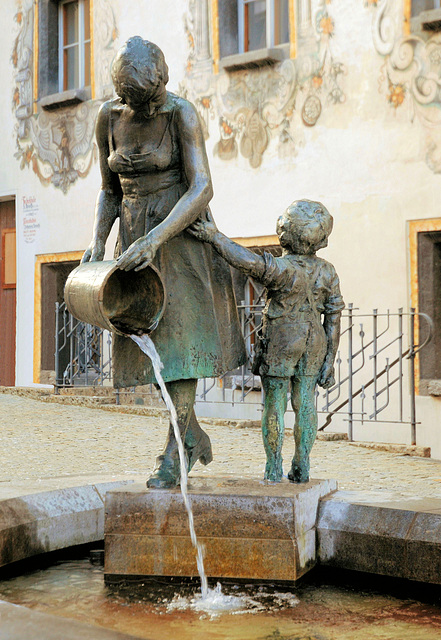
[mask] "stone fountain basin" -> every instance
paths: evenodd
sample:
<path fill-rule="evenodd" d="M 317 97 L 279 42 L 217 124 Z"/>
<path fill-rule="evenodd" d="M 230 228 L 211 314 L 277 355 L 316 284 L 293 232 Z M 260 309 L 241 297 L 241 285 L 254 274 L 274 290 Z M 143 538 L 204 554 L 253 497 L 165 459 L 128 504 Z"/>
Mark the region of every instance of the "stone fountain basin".
<path fill-rule="evenodd" d="M 320 500 L 317 519 L 317 558 L 320 564 L 441 585 L 441 498 L 424 498 L 383 491 L 338 491 Z M 131 490 L 135 496 L 138 491 L 126 485 L 145 481 L 139 477 L 100 477 L 80 478 L 62 478 L 28 482 L 0 483 L 0 567 L 39 554 L 80 544 L 102 541 L 104 536 L 104 497 L 109 492 Z M 131 636 L 70 621 L 67 626 L 65 620 L 5 602 L 0 602 L 0 615 L 2 622 L 2 640 L 28 640 L 30 627 L 40 637 L 49 640 L 60 638 L 60 628 L 66 640 L 72 638 L 122 640 Z"/>

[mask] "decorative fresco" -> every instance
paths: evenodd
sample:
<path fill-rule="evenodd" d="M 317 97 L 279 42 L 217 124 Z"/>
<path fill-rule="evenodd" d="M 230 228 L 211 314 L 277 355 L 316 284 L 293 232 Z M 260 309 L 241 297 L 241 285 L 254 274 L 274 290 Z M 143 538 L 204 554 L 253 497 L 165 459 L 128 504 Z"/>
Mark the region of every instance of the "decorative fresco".
<path fill-rule="evenodd" d="M 93 141 L 95 121 L 100 104 L 113 94 L 109 69 L 115 51 L 114 47 L 117 33 L 113 10 L 108 0 L 94 0 L 94 25 L 95 63 L 96 99 L 75 106 L 52 111 L 39 110 L 34 114 L 33 104 L 34 84 L 33 72 L 34 28 L 34 0 L 17 0 L 17 11 L 14 17 L 18 30 L 12 54 L 12 63 L 15 73 L 15 85 L 13 91 L 12 104 L 17 122 L 15 128 L 17 149 L 15 156 L 20 163 L 20 169 L 30 168 L 34 171 L 43 185 L 52 185 L 66 193 L 71 185 L 75 183 L 78 178 L 86 176 L 97 157 L 96 147 Z"/>
<path fill-rule="evenodd" d="M 214 75 L 212 71 L 213 65 L 210 50 L 207 0 L 191 0 L 186 26 L 190 52 L 188 59 L 186 78 L 180 92 L 195 103 L 202 119 L 206 137 L 209 137 L 209 120 L 218 120 L 218 138 L 213 151 L 223 160 L 228 161 L 240 155 L 247 159 L 251 167 L 258 168 L 272 140 L 276 141 L 279 156 L 294 156 L 299 145 L 303 144 L 304 127 L 314 127 L 325 109 L 346 101 L 342 85 L 346 69 L 333 53 L 332 41 L 335 27 L 332 15 L 332 0 L 319 0 L 317 10 L 303 30 L 307 35 L 308 54 L 257 70 L 246 70 Z"/>
<path fill-rule="evenodd" d="M 441 99 L 441 33 L 436 33 L 426 41 L 413 34 L 403 36 L 403 26 L 402 5 L 394 0 L 370 0 L 369 5 L 373 14 L 373 38 L 375 49 L 384 59 L 379 80 L 379 90 L 386 98 L 391 108 L 396 112 L 406 110 L 411 121 L 418 120 L 423 126 L 425 134 L 426 163 L 434 173 L 441 173 Z"/>

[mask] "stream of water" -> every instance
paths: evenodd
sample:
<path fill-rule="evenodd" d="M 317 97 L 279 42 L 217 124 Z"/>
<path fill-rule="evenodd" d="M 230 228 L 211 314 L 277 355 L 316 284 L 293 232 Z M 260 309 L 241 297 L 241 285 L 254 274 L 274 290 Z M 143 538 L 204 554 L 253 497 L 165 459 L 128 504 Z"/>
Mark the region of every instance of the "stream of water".
<path fill-rule="evenodd" d="M 203 561 L 204 549 L 197 539 L 194 524 L 194 520 L 190 497 L 188 493 L 188 480 L 187 461 L 178 423 L 177 413 L 162 376 L 161 371 L 163 367 L 160 357 L 152 340 L 147 334 L 138 335 L 132 334 L 131 338 L 150 359 L 165 403 L 170 413 L 170 417 L 178 447 L 181 474 L 180 483 L 180 489 L 188 516 L 191 541 L 196 551 L 197 566 L 201 581 L 201 597 L 186 603 L 188 607 L 201 611 L 221 611 L 241 609 L 244 603 L 237 597 L 223 594 L 219 582 L 215 589 L 209 589 Z M 179 606 L 184 606 L 183 600 Z"/>

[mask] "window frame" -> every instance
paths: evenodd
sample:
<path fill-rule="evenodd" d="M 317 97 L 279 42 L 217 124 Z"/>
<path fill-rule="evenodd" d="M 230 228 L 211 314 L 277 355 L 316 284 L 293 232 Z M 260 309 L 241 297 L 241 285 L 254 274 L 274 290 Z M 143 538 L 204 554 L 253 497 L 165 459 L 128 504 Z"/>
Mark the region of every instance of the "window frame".
<path fill-rule="evenodd" d="M 16 243 L 16 227 L 11 228 L 3 228 L 1 235 L 1 263 L 0 280 L 2 289 L 16 289 L 17 277 Z M 11 238 L 11 242 L 7 242 L 7 238 Z"/>
<path fill-rule="evenodd" d="M 238 53 L 240 54 L 247 53 L 254 50 L 245 49 L 246 39 L 246 7 L 254 2 L 264 1 L 266 5 L 266 35 L 264 48 L 270 49 L 276 47 L 286 47 L 290 45 L 291 39 L 291 24 L 288 25 L 289 33 L 288 41 L 285 43 L 275 44 L 275 4 L 276 0 L 237 0 L 238 4 Z"/>
<path fill-rule="evenodd" d="M 408 242 L 410 298 L 411 306 L 416 310 L 415 323 L 415 343 L 417 344 L 424 340 L 426 333 L 426 326 L 420 326 L 418 312 L 425 310 L 420 308 L 421 297 L 419 288 L 423 285 L 421 277 L 419 259 L 419 234 L 429 232 L 432 234 L 441 233 L 441 218 L 429 218 L 407 221 Z M 415 384 L 416 394 L 422 396 L 434 395 L 429 391 L 428 384 L 433 380 L 429 378 L 423 378 L 421 374 L 421 354 L 417 353 L 415 360 Z M 434 381 L 439 382 L 435 378 Z"/>
<path fill-rule="evenodd" d="M 84 0 L 60 0 L 58 6 L 58 53 L 59 57 L 58 66 L 58 87 L 60 93 L 68 90 L 67 85 L 68 78 L 66 72 L 65 53 L 68 48 L 78 46 L 78 86 L 72 87 L 73 90 L 86 88 L 85 80 L 86 76 L 85 53 L 86 46 L 88 43 L 91 50 L 90 12 L 89 15 L 89 38 L 85 39 L 85 15 Z M 72 3 L 78 4 L 78 42 L 66 45 L 64 41 L 65 36 L 64 7 Z M 91 77 L 91 67 L 89 69 L 89 77 Z M 88 64 L 91 66 L 91 60 Z"/>
<path fill-rule="evenodd" d="M 412 17 L 416 17 L 418 16 L 422 13 L 429 13 L 438 9 L 441 9 L 441 0 L 433 0 L 435 5 L 437 4 L 439 6 L 434 6 L 432 9 L 420 11 L 419 13 Z M 411 15 L 412 13 L 412 7 L 413 1 L 411 0 L 410 1 Z"/>
<path fill-rule="evenodd" d="M 415 34 L 427 40 L 432 34 L 441 32 L 441 0 L 434 0 L 435 7 L 431 9 L 421 11 L 417 14 L 413 16 L 412 13 L 412 0 L 407 0 L 407 5 L 405 13 L 405 24 L 410 25 L 405 29 L 407 36 L 411 33 Z"/>
<path fill-rule="evenodd" d="M 49 111 L 78 105 L 78 104 L 95 98 L 94 55 L 94 0 L 89 0 L 90 50 L 90 85 L 83 88 L 65 91 L 60 91 L 60 71 L 59 67 L 60 49 L 59 20 L 60 0 L 35 0 L 34 9 L 34 23 L 33 27 L 35 56 L 33 66 L 34 75 L 33 84 L 33 113 L 37 114 L 41 109 Z"/>

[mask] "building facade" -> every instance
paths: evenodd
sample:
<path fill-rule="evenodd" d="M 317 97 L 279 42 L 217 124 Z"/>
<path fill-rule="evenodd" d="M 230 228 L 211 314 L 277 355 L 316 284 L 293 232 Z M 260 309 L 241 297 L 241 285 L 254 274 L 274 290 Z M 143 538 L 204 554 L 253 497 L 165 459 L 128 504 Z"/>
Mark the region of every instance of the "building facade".
<path fill-rule="evenodd" d="M 432 447 L 432 455 L 440 458 L 441 385 L 440 278 L 441 216 L 438 203 L 441 167 L 441 11 L 438 0 L 159 0 L 5 0 L 0 9 L 5 35 L 0 44 L 4 99 L 0 105 L 2 129 L 0 169 L 0 223 L 2 231 L 2 285 L 0 295 L 0 383 L 24 386 L 50 383 L 53 367 L 54 302 L 62 299 L 63 281 L 90 241 L 95 198 L 100 182 L 94 126 L 99 105 L 114 94 L 109 71 L 115 51 L 128 37 L 138 34 L 155 42 L 163 49 L 170 69 L 169 89 L 195 103 L 203 125 L 215 192 L 211 208 L 222 231 L 249 246 L 274 250 L 276 217 L 296 198 L 320 199 L 334 216 L 335 224 L 329 247 L 321 253 L 337 267 L 345 300 L 364 312 L 417 308 L 431 315 L 435 328 L 434 339 L 418 359 L 416 373 L 418 426 L 416 443 Z M 408 442 L 408 428 L 391 422 L 356 426 L 355 439 Z M 116 229 L 108 243 L 108 257 L 112 256 Z M 417 323 L 420 338 L 426 329 Z"/>

